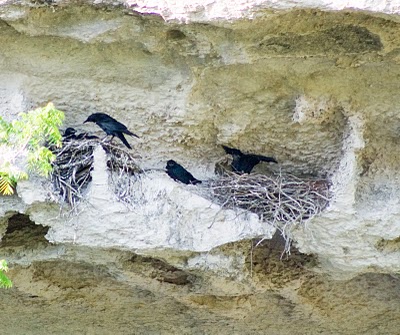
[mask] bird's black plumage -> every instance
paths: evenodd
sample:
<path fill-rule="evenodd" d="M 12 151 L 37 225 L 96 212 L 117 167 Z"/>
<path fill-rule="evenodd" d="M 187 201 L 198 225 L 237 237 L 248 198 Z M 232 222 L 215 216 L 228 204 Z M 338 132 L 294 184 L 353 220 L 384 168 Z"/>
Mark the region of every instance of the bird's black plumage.
<path fill-rule="evenodd" d="M 233 159 L 231 166 L 233 171 L 240 174 L 243 173 L 250 173 L 254 167 L 256 165 L 262 161 L 269 162 L 278 163 L 273 157 L 269 157 L 260 155 L 252 154 L 243 154 L 240 150 L 222 145 L 226 153 L 232 155 Z"/>
<path fill-rule="evenodd" d="M 94 139 L 98 139 L 98 137 L 94 135 L 89 135 L 88 133 L 84 132 L 77 134 L 77 130 L 71 127 L 68 127 L 64 132 L 63 137 L 63 141 L 77 140 L 88 139 L 86 140 Z"/>
<path fill-rule="evenodd" d="M 76 139 L 76 129 L 72 128 L 73 127 L 68 127 L 64 132 L 63 136 L 62 134 L 63 140 L 64 141 L 66 141 Z"/>
<path fill-rule="evenodd" d="M 202 182 L 193 177 L 194 176 L 179 164 L 173 160 L 169 160 L 166 167 L 167 173 L 170 177 L 176 181 L 179 181 L 186 184 L 192 184 L 194 185 L 200 183 Z"/>
<path fill-rule="evenodd" d="M 123 134 L 125 134 L 139 138 L 138 136 L 127 129 L 127 127 L 110 116 L 104 113 L 94 113 L 89 116 L 83 123 L 89 122 L 93 122 L 97 124 L 106 134 L 112 136 L 111 140 L 116 136 L 123 142 L 125 146 L 131 149 L 131 147 L 125 138 Z"/>

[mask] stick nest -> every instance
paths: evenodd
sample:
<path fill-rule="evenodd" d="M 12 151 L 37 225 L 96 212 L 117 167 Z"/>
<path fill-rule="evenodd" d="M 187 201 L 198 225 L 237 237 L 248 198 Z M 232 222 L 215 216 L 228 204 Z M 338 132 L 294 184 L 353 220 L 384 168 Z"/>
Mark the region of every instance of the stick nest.
<path fill-rule="evenodd" d="M 330 194 L 328 181 L 321 179 L 299 178 L 292 175 L 274 174 L 269 176 L 256 174 L 247 174 L 239 175 L 232 173 L 226 173 L 218 179 L 209 181 L 209 188 L 211 189 L 213 201 L 219 204 L 221 207 L 233 209 L 240 208 L 257 214 L 263 221 L 273 225 L 280 231 L 286 242 L 285 248 L 285 252 L 290 253 L 291 231 L 296 225 L 301 224 L 319 213 L 326 208 L 329 203 Z"/>
<path fill-rule="evenodd" d="M 126 196 L 126 190 L 120 186 L 121 182 L 128 183 L 142 171 L 135 162 L 137 157 L 133 156 L 124 150 L 110 143 L 97 140 L 84 140 L 71 140 L 63 143 L 63 147 L 52 149 L 57 158 L 53 163 L 53 170 L 51 175 L 51 179 L 53 187 L 53 194 L 57 194 L 59 202 L 66 202 L 74 209 L 78 202 L 84 199 L 84 193 L 91 179 L 91 172 L 93 169 L 94 160 L 93 153 L 96 146 L 100 143 L 107 154 L 107 166 L 111 173 L 110 178 L 113 186 L 113 190 L 117 197 L 123 200 Z"/>

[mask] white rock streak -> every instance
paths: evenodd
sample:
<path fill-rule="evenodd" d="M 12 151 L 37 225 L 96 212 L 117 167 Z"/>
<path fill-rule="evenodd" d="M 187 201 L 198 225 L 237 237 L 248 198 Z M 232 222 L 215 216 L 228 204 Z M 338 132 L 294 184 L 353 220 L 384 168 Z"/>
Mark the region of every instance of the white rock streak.
<path fill-rule="evenodd" d="M 210 0 L 206 1 L 202 0 L 166 0 L 162 1 L 158 0 L 140 0 L 138 1 L 128 1 L 125 3 L 136 11 L 143 13 L 159 14 L 167 21 L 171 20 L 183 22 L 195 21 L 231 20 L 242 18 L 251 18 L 255 16 L 257 10 L 262 9 L 285 10 L 299 8 L 314 8 L 324 10 L 342 10 L 346 9 L 355 10 L 362 10 L 390 14 L 400 14 L 400 0 L 389 1 L 385 0 L 285 0 Z"/>

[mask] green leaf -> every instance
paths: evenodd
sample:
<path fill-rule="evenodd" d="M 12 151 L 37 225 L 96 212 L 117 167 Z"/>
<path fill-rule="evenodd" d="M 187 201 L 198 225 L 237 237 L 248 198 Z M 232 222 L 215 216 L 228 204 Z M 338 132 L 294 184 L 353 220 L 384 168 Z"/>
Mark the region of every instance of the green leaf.
<path fill-rule="evenodd" d="M 1 174 L 3 175 L 0 175 L 0 194 L 6 195 L 10 195 L 14 194 L 16 185 L 16 183 L 15 179 L 5 174 Z"/>
<path fill-rule="evenodd" d="M 4 260 L 0 260 L 0 288 L 10 288 L 12 287 L 12 283 L 11 280 L 3 273 L 8 271 L 8 266 L 6 261 Z"/>
<path fill-rule="evenodd" d="M 7 272 L 8 270 L 8 268 L 7 261 L 3 259 L 1 260 L 0 261 L 0 270 L 3 271 Z"/>
<path fill-rule="evenodd" d="M 10 288 L 12 287 L 12 283 L 10 279 L 2 272 L 0 270 L 0 288 Z"/>

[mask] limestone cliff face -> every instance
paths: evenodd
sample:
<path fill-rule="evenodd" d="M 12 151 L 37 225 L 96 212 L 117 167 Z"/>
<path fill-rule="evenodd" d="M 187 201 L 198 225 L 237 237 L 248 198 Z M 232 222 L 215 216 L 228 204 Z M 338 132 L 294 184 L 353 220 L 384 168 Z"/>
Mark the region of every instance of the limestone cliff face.
<path fill-rule="evenodd" d="M 149 285 L 149 290 L 134 293 L 137 306 L 157 302 L 161 310 L 168 310 L 167 297 L 174 297 L 174 307 L 195 306 L 192 317 L 208 319 L 219 324 L 226 314 L 234 318 L 239 333 L 246 333 L 245 323 L 238 320 L 248 315 L 255 323 L 267 308 L 263 299 L 270 299 L 277 318 L 284 319 L 286 312 L 304 316 L 313 308 L 318 308 L 309 324 L 301 324 L 305 333 L 318 329 L 322 332 L 354 334 L 374 328 L 373 318 L 364 316 L 364 328 L 355 328 L 351 318 L 340 326 L 320 299 L 327 302 L 340 295 L 346 286 L 357 288 L 337 299 L 338 304 L 344 303 L 347 294 L 361 301 L 372 299 L 377 313 L 400 311 L 399 304 L 382 305 L 380 297 L 364 295 L 363 288 L 379 281 L 382 289 L 395 292 L 399 280 L 389 275 L 400 271 L 399 177 L 400 157 L 398 152 L 399 134 L 400 40 L 396 1 L 307 3 L 256 1 L 211 1 L 206 3 L 186 0 L 175 4 L 159 1 L 72 3 L 67 1 L 36 3 L 0 2 L 0 115 L 10 120 L 19 113 L 51 101 L 66 114 L 65 125 L 103 135 L 96 126 L 82 124 L 89 114 L 96 112 L 108 113 L 128 126 L 140 139 L 129 139 L 142 168 L 164 168 L 167 160 L 173 158 L 188 168 L 197 178 L 205 180 L 215 176 L 215 165 L 224 155 L 222 143 L 249 152 L 275 156 L 280 166 L 258 165 L 257 172 L 277 171 L 328 178 L 332 183 L 333 200 L 325 211 L 294 231 L 294 241 L 301 254 L 296 252 L 290 265 L 282 265 L 269 241 L 254 249 L 248 240 L 263 237 L 270 240 L 275 230 L 251 214 L 238 216 L 235 211 L 223 210 L 197 193 L 194 187 L 177 184 L 162 172 L 148 173 L 136 190 L 141 202 L 134 208 L 128 208 L 115 199 L 109 189 L 102 149 L 95 151 L 96 164 L 86 204 L 72 217 L 59 216 L 59 206 L 49 200 L 41 181 L 33 179 L 18 186 L 18 197 L 0 198 L 0 236 L 4 236 L 0 249 L 14 266 L 14 280 L 21 291 L 47 299 L 50 292 L 59 303 L 68 292 L 81 288 L 78 280 L 64 281 L 63 275 L 86 279 L 83 289 L 105 279 L 108 284 L 98 288 L 98 295 L 122 285 Z M 36 224 L 48 227 L 35 233 L 34 225 L 24 232 L 16 212 L 26 215 Z M 187 314 L 174 329 L 172 333 L 185 332 L 190 328 Z M 345 285 L 315 274 L 316 270 L 348 281 Z M 210 325 L 195 323 L 198 333 L 214 333 Z M 331 306 L 339 316 L 351 314 L 346 310 Z M 265 329 L 265 325 L 247 329 L 254 334 Z M 265 289 L 284 288 L 275 295 L 269 295 Z M 181 285 L 178 289 L 162 286 L 159 282 Z M 168 333 L 159 323 L 152 332 Z M 130 302 L 116 292 L 121 306 Z M 370 333 L 392 333 L 392 327 Z M 219 311 L 214 321 L 207 311 Z M 94 299 L 89 291 L 82 293 L 87 299 Z M 37 234 L 32 243 L 23 239 Z M 250 311 L 253 304 L 261 314 Z M 298 328 L 287 327 L 288 334 Z M 99 309 L 93 315 L 104 316 Z M 326 293 L 330 284 L 334 292 Z"/>

